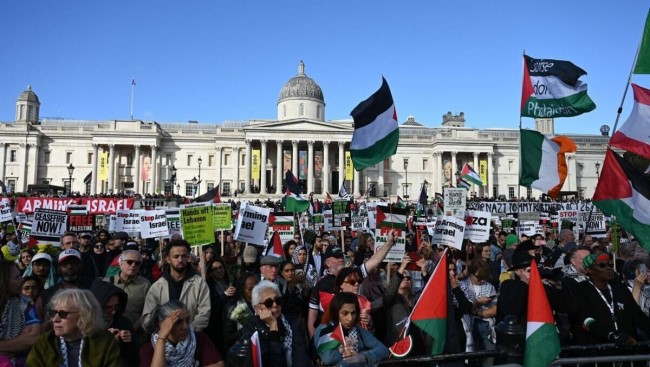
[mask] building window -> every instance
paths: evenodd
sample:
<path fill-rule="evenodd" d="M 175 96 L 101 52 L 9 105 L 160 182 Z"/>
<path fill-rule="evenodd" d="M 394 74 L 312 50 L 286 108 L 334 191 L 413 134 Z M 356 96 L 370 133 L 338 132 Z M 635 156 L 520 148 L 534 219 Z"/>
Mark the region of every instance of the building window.
<path fill-rule="evenodd" d="M 133 154 L 128 153 L 127 156 L 127 166 L 132 166 L 133 164 Z"/>
<path fill-rule="evenodd" d="M 246 155 L 244 152 L 241 156 L 241 158 L 240 162 L 246 162 Z"/>
<path fill-rule="evenodd" d="M 208 191 L 214 189 L 215 184 L 213 183 L 215 182 L 207 182 L 206 187 L 207 185 L 207 189 Z"/>
<path fill-rule="evenodd" d="M 91 182 L 89 182 L 85 184 L 85 194 L 88 195 L 91 193 Z"/>
<path fill-rule="evenodd" d="M 185 196 L 193 196 L 194 192 L 195 185 L 190 181 L 185 183 Z"/>
<path fill-rule="evenodd" d="M 422 170 L 426 171 L 427 169 L 428 163 L 428 159 L 423 159 L 422 162 Z"/>
<path fill-rule="evenodd" d="M 317 106 L 317 119 L 321 119 L 321 106 Z"/>
<path fill-rule="evenodd" d="M 94 153 L 90 152 L 87 155 L 87 164 L 91 165 L 93 161 L 93 157 Z M 49 161 L 49 157 L 48 155 L 48 159 Z"/>
<path fill-rule="evenodd" d="M 43 154 L 43 164 L 50 164 L 50 151 L 44 151 Z"/>
<path fill-rule="evenodd" d="M 229 166 L 230 164 L 230 154 L 224 154 L 224 159 L 223 166 Z"/>
<path fill-rule="evenodd" d="M 187 157 L 187 166 L 190 167 L 192 166 L 193 155 L 192 154 L 188 154 Z"/>
<path fill-rule="evenodd" d="M 20 120 L 24 120 L 25 114 L 25 108 L 24 110 L 25 105 L 21 105 L 20 108 Z"/>
<path fill-rule="evenodd" d="M 214 167 L 215 161 L 214 163 L 215 159 L 215 156 L 213 155 L 209 155 L 208 158 L 208 166 L 212 167 L 213 165 Z"/>
<path fill-rule="evenodd" d="M 231 182 L 229 181 L 223 181 L 222 184 L 221 192 L 226 195 L 230 195 L 231 194 L 230 190 Z"/>
<path fill-rule="evenodd" d="M 164 189 L 165 195 L 173 195 L 174 191 L 173 184 L 173 182 L 169 180 L 165 180 L 164 183 Z"/>
<path fill-rule="evenodd" d="M 586 191 L 585 187 L 578 187 L 578 194 L 580 199 L 584 199 L 585 195 L 585 191 Z"/>
<path fill-rule="evenodd" d="M 245 190 L 245 181 L 243 180 L 242 179 L 239 183 L 239 189 L 241 193 L 242 191 L 242 194 Z"/>
<path fill-rule="evenodd" d="M 304 116 L 304 105 L 302 102 L 299 106 L 299 115 L 300 117 Z"/>
<path fill-rule="evenodd" d="M 7 186 L 10 192 L 15 192 L 16 188 L 16 180 L 14 179 L 9 179 L 7 182 Z"/>
<path fill-rule="evenodd" d="M 10 153 L 10 162 L 16 162 L 17 160 L 17 151 L 15 150 L 11 150 Z"/>
<path fill-rule="evenodd" d="M 170 154 L 166 154 L 165 159 L 165 165 L 169 166 L 171 163 L 172 159 L 172 155 Z"/>
<path fill-rule="evenodd" d="M 512 172 L 514 163 L 514 160 L 509 160 L 508 163 L 508 168 L 509 172 Z"/>
<path fill-rule="evenodd" d="M 44 185 L 48 185 L 50 184 L 50 180 L 48 179 L 44 179 L 43 181 L 42 179 L 42 184 Z"/>
<path fill-rule="evenodd" d="M 66 152 L 66 164 L 68 164 L 72 163 L 72 152 Z"/>
<path fill-rule="evenodd" d="M 515 188 L 514 186 L 510 186 L 509 185 L 508 190 L 509 199 L 514 199 L 515 197 Z"/>
<path fill-rule="evenodd" d="M 532 198 L 533 194 L 532 196 L 532 189 L 531 187 L 527 187 L 527 197 L 528 199 Z"/>
<path fill-rule="evenodd" d="M 492 195 L 494 199 L 498 198 L 498 185 L 495 185 L 493 186 L 493 190 Z"/>

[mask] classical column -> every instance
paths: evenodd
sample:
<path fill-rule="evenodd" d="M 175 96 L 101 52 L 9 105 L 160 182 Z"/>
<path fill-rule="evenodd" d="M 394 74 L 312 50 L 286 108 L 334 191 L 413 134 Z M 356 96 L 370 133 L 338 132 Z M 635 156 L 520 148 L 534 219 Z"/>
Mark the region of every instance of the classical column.
<path fill-rule="evenodd" d="M 442 164 L 442 158 L 443 152 L 437 152 L 436 162 L 437 162 L 438 171 L 433 173 L 437 179 L 437 183 L 436 190 L 440 190 L 437 192 L 443 193 L 444 177 L 444 168 Z"/>
<path fill-rule="evenodd" d="M 344 181 L 345 179 L 345 161 L 344 150 L 345 142 L 339 141 L 338 144 L 339 166 L 339 179 L 338 186 L 339 188 Z"/>
<path fill-rule="evenodd" d="M 456 151 L 452 151 L 451 153 L 452 159 L 452 170 L 450 178 L 450 182 L 452 182 L 452 186 L 456 186 L 459 184 L 454 180 L 456 180 L 456 176 L 455 175 L 458 170 L 456 156 L 457 156 L 457 152 Z"/>
<path fill-rule="evenodd" d="M 239 155 L 240 148 L 238 147 L 234 147 L 233 150 L 233 157 L 235 169 L 235 177 L 234 188 L 233 192 L 239 189 L 240 173 L 240 153 Z"/>
<path fill-rule="evenodd" d="M 244 164 L 245 170 L 245 187 L 244 192 L 247 196 L 250 192 L 251 169 L 250 165 L 251 159 L 250 154 L 251 156 L 251 143 L 252 143 L 251 139 L 247 139 L 245 140 L 246 144 L 246 156 Z"/>
<path fill-rule="evenodd" d="M 329 176 L 330 172 L 329 165 L 329 141 L 323 141 L 323 167 L 321 176 L 322 178 L 322 190 L 321 194 L 323 195 L 329 191 Z"/>
<path fill-rule="evenodd" d="M 28 158 L 29 166 L 27 172 L 28 183 L 38 184 L 38 164 L 39 159 L 38 158 L 38 154 L 39 148 L 37 144 L 28 144 Z"/>
<path fill-rule="evenodd" d="M 222 152 L 222 147 L 216 147 L 215 151 L 216 153 L 216 164 L 215 171 L 216 175 L 215 176 L 216 184 L 219 188 L 219 193 L 223 192 L 223 188 L 220 187 L 221 182 L 221 178 Z"/>
<path fill-rule="evenodd" d="M 353 191 L 353 195 L 358 196 L 359 196 L 360 192 L 360 172 L 355 169 L 354 172 L 354 178 Z"/>
<path fill-rule="evenodd" d="M 149 189 L 149 194 L 153 195 L 155 193 L 158 175 L 158 169 L 157 152 L 157 148 L 154 144 L 151 147 L 151 183 Z"/>
<path fill-rule="evenodd" d="M 140 174 L 140 145 L 134 145 L 134 152 L 135 150 L 134 159 L 134 171 L 135 171 L 133 176 L 134 178 L 134 189 L 135 193 L 140 194 L 141 194 L 140 187 L 140 183 L 141 179 Z"/>
<path fill-rule="evenodd" d="M 6 157 L 6 143 L 2 142 L 0 142 L 0 179 L 4 181 L 5 179 L 5 169 L 6 161 L 5 163 Z"/>
<path fill-rule="evenodd" d="M 293 140 L 292 143 L 292 172 L 294 176 L 298 178 L 299 174 L 298 173 L 298 145 L 299 141 L 297 140 Z"/>
<path fill-rule="evenodd" d="M 260 194 L 266 194 L 267 192 L 266 172 L 267 154 L 267 140 L 265 139 L 260 140 L 261 145 L 261 149 L 260 170 Z"/>
<path fill-rule="evenodd" d="M 108 188 L 108 193 L 113 193 L 114 187 L 115 164 L 115 145 L 110 143 L 109 148 L 109 167 Z"/>
<path fill-rule="evenodd" d="M 487 186 L 488 192 L 486 196 L 487 197 L 492 197 L 493 195 L 494 175 L 493 177 L 494 171 L 494 154 L 490 152 L 488 152 L 488 176 L 487 174 L 488 181 Z"/>
<path fill-rule="evenodd" d="M 94 150 L 93 155 L 92 169 L 91 178 L 91 188 L 90 193 L 91 195 L 95 195 L 97 191 L 98 168 L 99 152 L 99 145 L 97 144 L 92 144 Z"/>
<path fill-rule="evenodd" d="M 276 140 L 276 188 L 275 195 L 281 195 L 282 191 L 282 182 L 284 170 L 284 164 L 282 152 L 282 148 L 283 140 Z"/>
<path fill-rule="evenodd" d="M 308 154 L 307 161 L 308 159 L 307 178 L 307 192 L 308 194 L 312 192 L 313 192 L 313 187 L 314 187 L 313 183 L 314 179 L 313 170 L 313 164 L 314 152 L 313 148 L 314 142 L 313 140 L 310 140 L 306 143 L 308 143 Z"/>
<path fill-rule="evenodd" d="M 479 155 L 481 153 L 474 152 L 473 155 L 473 168 L 476 173 L 480 172 L 480 170 L 478 166 L 479 165 L 478 161 Z M 477 185 L 473 185 L 473 191 L 477 196 L 478 194 L 479 186 Z"/>

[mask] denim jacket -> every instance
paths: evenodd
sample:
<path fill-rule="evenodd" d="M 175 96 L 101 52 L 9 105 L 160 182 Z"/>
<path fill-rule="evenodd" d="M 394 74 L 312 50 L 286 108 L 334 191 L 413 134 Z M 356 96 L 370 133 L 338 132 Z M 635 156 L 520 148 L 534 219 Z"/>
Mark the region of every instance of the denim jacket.
<path fill-rule="evenodd" d="M 376 366 L 382 360 L 388 357 L 389 351 L 387 347 L 368 331 L 355 325 L 356 330 L 359 335 L 358 343 L 357 345 L 359 353 L 365 355 L 367 362 L 362 365 L 356 364 L 353 366 Z M 342 355 L 337 348 L 329 350 L 319 353 L 322 364 L 326 366 L 337 366 L 346 367 L 351 365 L 343 361 Z M 331 324 L 323 324 L 318 327 L 314 334 L 314 344 L 318 350 L 318 342 L 321 335 L 326 327 L 331 327 Z"/>

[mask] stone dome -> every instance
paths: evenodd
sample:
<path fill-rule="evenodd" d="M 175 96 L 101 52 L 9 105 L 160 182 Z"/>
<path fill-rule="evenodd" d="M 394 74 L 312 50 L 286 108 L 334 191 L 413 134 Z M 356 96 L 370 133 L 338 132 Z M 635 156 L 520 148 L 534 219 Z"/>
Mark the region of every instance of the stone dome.
<path fill-rule="evenodd" d="M 322 90 L 318 84 L 312 79 L 306 76 L 304 70 L 305 68 L 304 63 L 300 61 L 298 69 L 298 75 L 288 80 L 282 88 L 279 95 L 279 99 L 278 103 L 286 99 L 312 99 L 320 101 L 324 104 L 324 98 Z"/>
<path fill-rule="evenodd" d="M 22 101 L 31 102 L 35 103 L 40 104 L 40 102 L 37 95 L 31 90 L 31 85 L 28 85 L 26 90 L 19 96 L 18 101 Z"/>

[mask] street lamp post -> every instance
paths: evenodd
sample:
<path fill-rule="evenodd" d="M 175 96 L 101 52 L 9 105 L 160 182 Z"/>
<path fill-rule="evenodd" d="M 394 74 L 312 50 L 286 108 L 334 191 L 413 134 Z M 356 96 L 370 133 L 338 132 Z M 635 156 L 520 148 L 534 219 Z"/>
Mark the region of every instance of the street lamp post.
<path fill-rule="evenodd" d="M 173 164 L 172 167 L 170 169 L 172 173 L 171 180 L 171 193 L 173 196 L 173 191 L 175 184 L 176 186 L 177 178 L 177 170 Z"/>
<path fill-rule="evenodd" d="M 595 166 L 596 170 L 597 178 L 599 177 L 599 170 L 601 165 L 600 162 L 595 162 Z"/>
<path fill-rule="evenodd" d="M 178 184 L 176 185 L 177 191 L 177 195 L 180 196 L 180 184 Z"/>
<path fill-rule="evenodd" d="M 408 199 L 409 198 L 408 191 L 408 185 L 409 187 L 408 178 L 408 163 L 409 158 L 404 158 L 403 161 L 403 165 L 405 172 L 405 182 L 404 191 L 403 195 L 405 199 Z"/>
<path fill-rule="evenodd" d="M 197 197 L 196 196 L 197 186 L 197 182 L 198 182 L 196 177 L 193 177 L 192 181 L 193 185 L 193 198 Z"/>
<path fill-rule="evenodd" d="M 68 195 L 70 195 L 72 191 L 72 176 L 75 169 L 71 162 L 70 164 L 67 168 L 69 176 L 69 180 Z"/>

